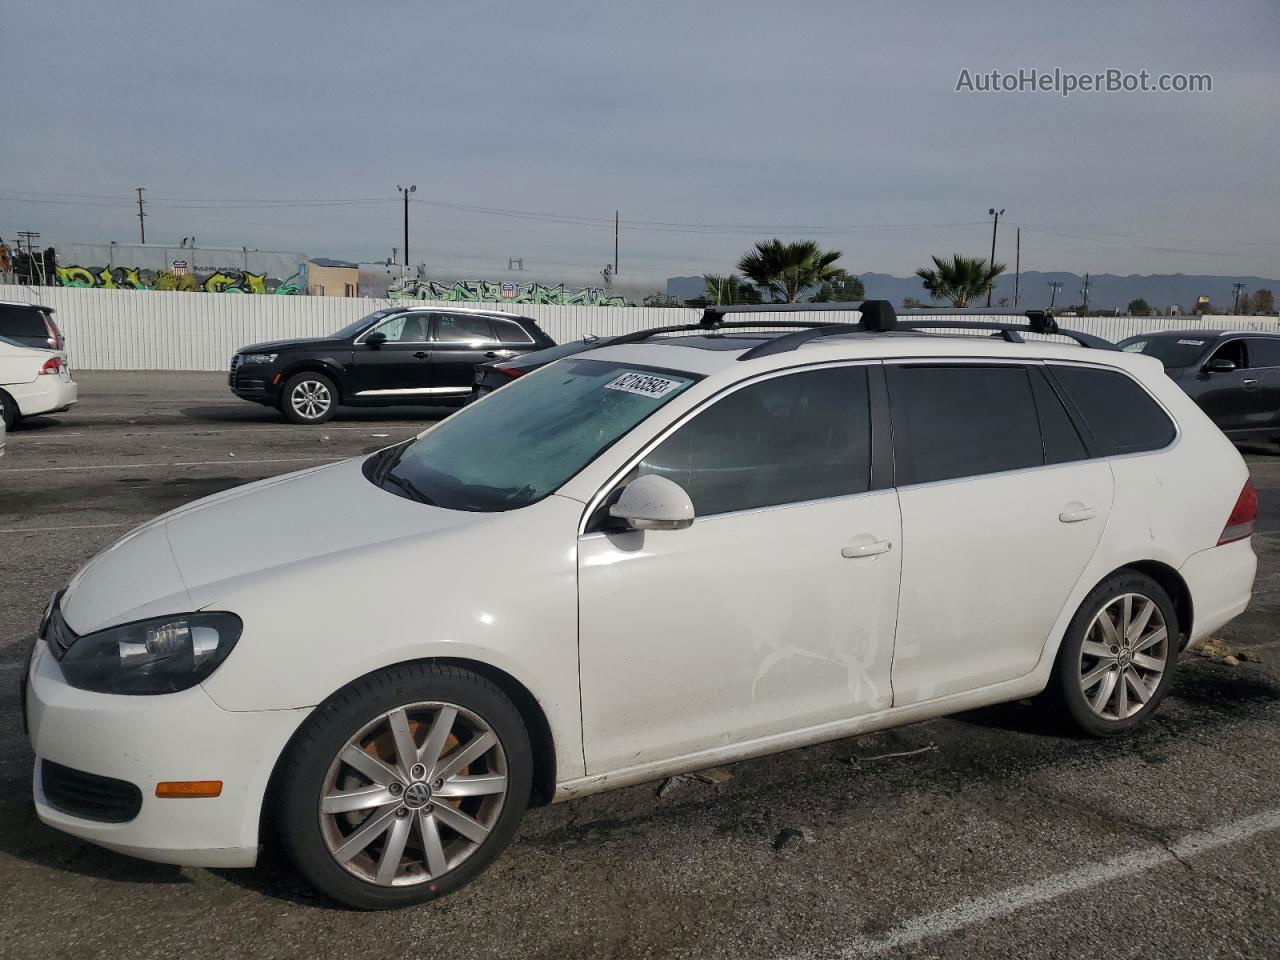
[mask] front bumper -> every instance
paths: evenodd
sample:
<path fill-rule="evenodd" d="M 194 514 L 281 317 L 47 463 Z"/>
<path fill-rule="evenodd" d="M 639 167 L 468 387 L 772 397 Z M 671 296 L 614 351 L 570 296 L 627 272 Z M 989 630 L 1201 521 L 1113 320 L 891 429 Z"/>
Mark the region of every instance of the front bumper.
<path fill-rule="evenodd" d="M 242 399 L 263 403 L 272 403 L 279 392 L 279 376 L 273 367 L 262 365 L 241 366 L 237 365 L 232 368 L 228 378 L 228 384 L 233 393 Z"/>
<path fill-rule="evenodd" d="M 200 686 L 179 693 L 156 696 L 118 696 L 80 690 L 66 684 L 58 663 L 42 641 L 37 641 L 25 679 L 24 703 L 36 764 L 33 793 L 38 818 L 45 824 L 101 846 L 147 860 L 203 867 L 242 867 L 255 865 L 259 843 L 259 823 L 267 784 L 276 761 L 309 709 L 238 712 L 222 710 Z M 139 788 L 143 800 L 136 816 L 124 823 L 87 819 L 56 808 L 45 794 L 41 778 L 42 759 L 76 771 L 125 781 Z M 157 782 L 185 780 L 222 780 L 222 793 L 216 798 L 177 799 L 156 797 Z"/>

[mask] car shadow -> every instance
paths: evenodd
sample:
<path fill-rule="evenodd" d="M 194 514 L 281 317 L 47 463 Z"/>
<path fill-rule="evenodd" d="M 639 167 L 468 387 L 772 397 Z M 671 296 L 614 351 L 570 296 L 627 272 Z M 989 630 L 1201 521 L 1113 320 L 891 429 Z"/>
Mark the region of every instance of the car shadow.
<path fill-rule="evenodd" d="M 273 408 L 254 404 L 233 405 L 228 404 L 182 408 L 179 413 L 187 419 L 211 423 L 234 424 L 290 424 L 283 415 Z M 331 423 L 350 422 L 433 422 L 444 418 L 460 408 L 454 407 L 404 407 L 356 408 L 340 407 Z"/>
<path fill-rule="evenodd" d="M 36 416 L 23 417 L 12 430 L 13 433 L 24 432 L 36 432 L 47 429 L 55 428 L 63 425 L 63 421 L 58 416 L 44 415 L 34 415 Z"/>

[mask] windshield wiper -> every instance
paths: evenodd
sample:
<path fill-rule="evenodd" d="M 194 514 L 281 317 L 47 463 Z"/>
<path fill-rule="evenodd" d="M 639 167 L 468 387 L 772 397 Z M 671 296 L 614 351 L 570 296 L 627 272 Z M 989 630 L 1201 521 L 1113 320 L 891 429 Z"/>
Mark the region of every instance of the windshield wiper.
<path fill-rule="evenodd" d="M 389 473 L 380 479 L 380 484 L 384 489 L 388 483 L 407 494 L 410 499 L 426 505 L 435 505 L 435 502 L 410 481 L 397 475 Z"/>

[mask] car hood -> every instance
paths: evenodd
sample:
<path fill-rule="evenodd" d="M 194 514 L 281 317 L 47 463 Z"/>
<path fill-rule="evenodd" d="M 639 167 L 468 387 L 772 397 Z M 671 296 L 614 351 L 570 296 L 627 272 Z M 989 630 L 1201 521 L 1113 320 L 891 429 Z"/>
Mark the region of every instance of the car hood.
<path fill-rule="evenodd" d="M 252 344 L 239 349 L 236 353 L 263 353 L 280 352 L 292 349 L 300 349 L 313 348 L 319 345 L 349 345 L 344 342 L 325 337 L 314 337 L 310 338 L 296 338 L 288 340 L 272 341 Z"/>
<path fill-rule="evenodd" d="M 307 565 L 332 562 L 336 557 L 371 552 L 388 542 L 433 535 L 464 526 L 482 524 L 500 515 L 447 510 L 418 503 L 376 488 L 363 474 L 361 458 L 248 484 L 187 505 L 136 529 L 89 562 L 71 581 L 62 601 L 62 612 L 72 630 L 81 634 L 135 620 L 215 606 L 244 583 L 262 583 L 264 579 L 306 574 Z"/>

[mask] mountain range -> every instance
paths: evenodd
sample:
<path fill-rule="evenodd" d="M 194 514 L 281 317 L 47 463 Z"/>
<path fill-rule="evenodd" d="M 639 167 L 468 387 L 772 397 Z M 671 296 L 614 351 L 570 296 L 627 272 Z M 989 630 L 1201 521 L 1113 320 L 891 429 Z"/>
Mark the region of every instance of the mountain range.
<path fill-rule="evenodd" d="M 1200 296 L 1207 296 L 1218 312 L 1229 312 L 1234 301 L 1233 283 L 1242 282 L 1248 294 L 1265 288 L 1280 296 L 1280 280 L 1263 277 L 1171 274 L 1133 275 L 1096 274 L 1089 277 L 1089 305 L 1091 309 L 1116 308 L 1123 311 L 1131 300 L 1141 298 L 1162 314 L 1175 306 L 1188 313 L 1194 310 Z M 1063 284 L 1056 295 L 1055 309 L 1062 310 L 1082 303 L 1083 276 L 1074 273 L 1026 271 L 1019 278 L 1019 308 L 1037 308 L 1049 306 L 1052 281 Z M 930 303 L 919 277 L 902 277 L 881 273 L 860 273 L 868 299 L 887 299 L 899 306 L 908 296 Z M 684 300 L 703 295 L 702 277 L 672 277 L 667 280 L 667 294 Z M 1013 303 L 1014 276 L 1006 274 L 997 279 L 992 305 L 998 305 L 1001 298 Z"/>

